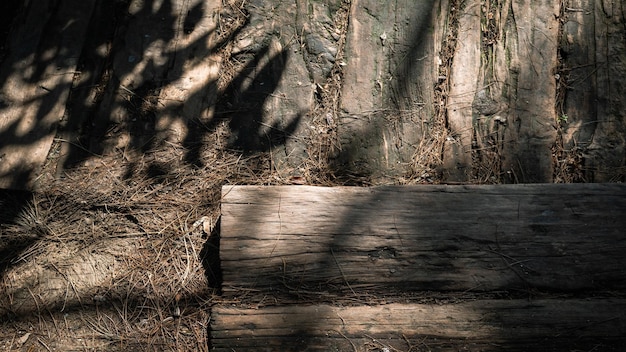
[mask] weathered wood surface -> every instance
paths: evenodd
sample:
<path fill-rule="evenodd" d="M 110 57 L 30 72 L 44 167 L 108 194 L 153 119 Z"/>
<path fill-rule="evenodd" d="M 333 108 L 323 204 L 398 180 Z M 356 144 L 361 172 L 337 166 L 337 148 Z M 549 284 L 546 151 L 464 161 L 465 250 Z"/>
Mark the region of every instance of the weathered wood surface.
<path fill-rule="evenodd" d="M 563 130 L 564 148 L 570 155 L 583 158 L 585 178 L 597 182 L 623 180 L 625 171 L 626 153 L 626 140 L 623 136 L 626 129 L 626 89 L 620 78 L 626 73 L 626 29 L 624 22 L 626 11 L 623 1 L 617 0 L 596 1 L 592 0 L 571 0 L 563 13 L 563 34 L 560 44 L 561 54 L 564 58 L 561 88 L 565 97 L 562 113 L 568 122 L 562 126 Z M 611 152 L 602 156 L 602 148 L 609 148 Z"/>
<path fill-rule="evenodd" d="M 557 64 L 557 57 L 559 25 L 555 16 L 559 10 L 559 2 L 547 1 L 540 2 L 527 0 L 509 1 L 501 2 L 502 9 L 494 9 L 493 16 L 499 16 L 497 23 L 498 29 L 497 44 L 491 51 L 494 68 L 488 67 L 491 63 L 483 61 L 484 71 L 495 70 L 494 74 L 490 76 L 486 73 L 485 86 L 498 82 L 497 88 L 487 89 L 487 96 L 505 100 L 503 115 L 506 124 L 500 146 L 502 155 L 501 160 L 501 171 L 510 172 L 509 181 L 520 182 L 552 182 L 554 168 L 552 152 L 556 137 L 556 117 L 554 112 L 556 85 L 554 68 Z"/>
<path fill-rule="evenodd" d="M 484 291 L 517 288 L 535 288 L 558 291 L 623 289 L 626 285 L 624 273 L 626 244 L 626 186 L 621 184 L 546 184 L 541 185 L 461 186 L 430 186 L 359 188 L 342 187 L 334 188 L 295 186 L 260 187 L 254 186 L 225 186 L 223 190 L 220 251 L 223 275 L 223 290 L 226 295 L 236 295 L 248 290 L 262 290 L 261 296 L 303 291 L 384 294 L 392 290 L 465 290 Z"/>
<path fill-rule="evenodd" d="M 28 188 L 27 180 L 37 178 L 61 117 L 65 129 L 57 135 L 61 166 L 122 148 L 140 152 L 167 139 L 189 149 L 184 158 L 196 165 L 203 163 L 195 149 L 204 135 L 228 118 L 229 146 L 250 151 L 271 150 L 277 170 L 284 176 L 307 165 L 330 162 L 334 174 L 350 178 L 356 175 L 376 184 L 394 182 L 400 177 L 488 182 L 624 181 L 626 159 L 624 89 L 620 78 L 625 73 L 624 10 L 619 0 L 558 2 L 518 0 L 478 1 L 435 0 L 382 2 L 373 0 L 293 2 L 242 1 L 249 23 L 230 35 L 222 33 L 224 22 L 218 26 L 220 1 L 135 1 L 117 2 L 68 0 L 59 2 L 44 1 L 14 22 L 9 53 L 0 70 L 0 187 Z M 241 64 L 232 80 L 219 81 L 225 66 Z M 222 58 L 216 51 L 232 39 L 232 52 Z"/>
<path fill-rule="evenodd" d="M 432 118 L 433 91 L 431 86 L 435 83 L 437 37 L 441 28 L 436 28 L 437 15 L 445 16 L 444 1 L 429 0 L 425 1 L 406 0 L 386 2 L 375 0 L 358 0 L 350 2 L 350 21 L 346 37 L 345 60 L 338 126 L 338 135 L 341 148 L 337 160 L 346 173 L 371 174 L 376 180 L 399 175 L 406 172 L 405 166 L 411 161 L 415 151 L 424 134 L 424 122 Z"/>
<path fill-rule="evenodd" d="M 1 64 L 0 71 L 0 188 L 33 188 L 35 180 L 48 155 L 59 121 L 64 117 L 65 106 L 76 70 L 95 0 L 83 1 L 41 1 L 35 6 L 30 6 L 14 32 L 9 44 L 10 54 Z"/>
<path fill-rule="evenodd" d="M 215 351 L 316 351 L 380 351 L 385 348 L 403 351 L 416 350 L 437 350 L 448 351 L 471 350 L 491 351 L 514 350 L 544 350 L 569 351 L 587 346 L 604 350 L 620 350 L 619 341 L 623 342 L 626 335 L 626 303 L 623 299 L 543 299 L 539 300 L 481 300 L 456 304 L 395 304 L 372 306 L 340 307 L 325 305 L 287 306 L 251 308 L 216 307 L 212 313 L 212 345 Z"/>
<path fill-rule="evenodd" d="M 518 182 L 552 182 L 554 176 L 552 150 L 556 140 L 555 91 L 554 69 L 557 65 L 557 56 L 559 29 L 558 17 L 559 3 L 547 1 L 483 1 L 473 0 L 464 2 L 459 15 L 457 45 L 449 79 L 450 87 L 447 109 L 447 120 L 450 131 L 444 150 L 444 175 L 448 180 L 466 182 L 473 177 L 486 180 L 492 178 Z"/>
<path fill-rule="evenodd" d="M 457 47 L 451 69 L 450 93 L 447 101 L 448 125 L 453 138 L 448 138 L 444 144 L 443 163 L 446 171 L 444 176 L 448 181 L 466 182 L 472 178 L 472 171 L 473 111 L 473 103 L 479 82 L 481 58 L 481 47 L 480 43 L 481 33 L 481 5 L 477 2 L 470 2 L 459 16 L 459 28 Z"/>

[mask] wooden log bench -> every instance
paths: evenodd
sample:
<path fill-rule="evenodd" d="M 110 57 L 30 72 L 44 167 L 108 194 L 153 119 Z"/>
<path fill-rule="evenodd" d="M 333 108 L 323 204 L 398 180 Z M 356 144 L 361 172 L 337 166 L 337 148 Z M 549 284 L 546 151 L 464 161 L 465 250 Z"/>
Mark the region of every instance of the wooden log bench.
<path fill-rule="evenodd" d="M 626 337 L 626 300 L 623 293 L 626 283 L 626 186 L 619 184 L 541 184 L 482 186 L 389 186 L 376 188 L 284 186 L 227 186 L 223 187 L 220 251 L 224 304 L 214 307 L 212 314 L 212 346 L 217 350 L 354 350 L 358 351 L 407 350 L 525 350 L 548 347 L 552 350 L 588 349 L 619 350 Z"/>

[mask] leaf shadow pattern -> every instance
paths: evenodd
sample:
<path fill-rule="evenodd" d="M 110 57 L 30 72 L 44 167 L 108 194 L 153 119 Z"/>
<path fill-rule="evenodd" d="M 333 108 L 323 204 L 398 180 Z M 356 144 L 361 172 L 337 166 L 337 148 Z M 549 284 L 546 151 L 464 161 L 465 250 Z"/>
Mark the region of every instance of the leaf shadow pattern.
<path fill-rule="evenodd" d="M 195 167 L 203 167 L 201 152 L 204 147 L 204 137 L 213 132 L 222 121 L 227 121 L 231 135 L 228 147 L 245 153 L 266 152 L 272 147 L 284 144 L 289 135 L 294 132 L 303 114 L 299 114 L 282 126 L 281 122 L 266 123 L 264 106 L 276 89 L 284 71 L 289 52 L 285 50 L 271 50 L 267 45 L 261 46 L 258 52 L 252 53 L 252 58 L 223 91 L 218 90 L 217 83 L 218 77 L 193 77 L 188 73 L 208 65 L 206 61 L 214 55 L 245 26 L 245 22 L 230 33 L 217 35 L 214 29 L 206 30 L 206 17 L 210 15 L 203 2 L 199 2 L 179 17 L 168 15 L 173 12 L 173 5 L 165 0 L 155 13 L 153 4 L 147 3 L 132 16 L 124 16 L 124 10 L 117 16 L 121 23 L 107 30 L 112 30 L 110 56 L 104 66 L 94 66 L 92 77 L 99 77 L 99 81 L 83 83 L 85 87 L 96 85 L 69 102 L 78 116 L 71 116 L 66 132 L 76 134 L 77 127 L 82 133 L 75 135 L 63 168 L 69 168 L 94 155 L 105 154 L 118 142 L 110 136 L 127 134 L 129 141 L 123 148 L 138 152 L 138 160 L 162 146 L 175 124 L 182 125 L 182 145 L 185 150 L 184 162 Z M 167 101 L 169 92 L 178 88 L 191 92 L 182 93 L 180 101 Z M 144 34 L 146 24 L 159 29 L 156 34 Z M 126 176 L 131 177 L 139 162 L 131 162 Z M 187 81 L 204 79 L 204 84 L 186 87 Z M 94 55 L 82 53 L 86 64 Z M 201 35 L 195 35 L 193 30 L 204 30 Z M 137 47 L 145 49 L 143 53 L 135 53 Z M 226 106 L 238 106 L 234 112 Z M 182 26 L 177 33 L 170 29 Z M 72 91 L 80 94 L 81 87 Z M 199 70 L 200 74 L 210 74 L 205 71 Z M 99 25 L 108 27 L 106 22 Z"/>
<path fill-rule="evenodd" d="M 272 95 L 278 86 L 283 74 L 285 65 L 289 55 L 288 51 L 272 53 L 269 47 L 263 47 L 254 60 L 247 65 L 239 76 L 233 80 L 232 85 L 228 87 L 227 94 L 231 94 L 230 105 L 235 105 L 237 112 L 230 114 L 229 125 L 234 134 L 229 145 L 247 152 L 262 151 L 268 151 L 272 147 L 284 144 L 288 136 L 296 130 L 302 116 L 300 113 L 285 128 L 280 128 L 277 121 L 270 125 L 265 124 L 262 119 L 264 102 Z"/>
<path fill-rule="evenodd" d="M 265 107 L 268 100 L 277 89 L 283 75 L 290 52 L 285 50 L 273 51 L 270 44 L 261 47 L 239 73 L 230 83 L 218 97 L 215 110 L 215 117 L 206 123 L 199 119 L 192 120 L 189 132 L 183 142 L 186 149 L 185 160 L 190 164 L 202 168 L 201 152 L 203 135 L 214 130 L 220 121 L 227 121 L 231 135 L 228 142 L 228 148 L 241 151 L 245 154 L 251 154 L 261 152 L 267 152 L 274 148 L 285 144 L 287 139 L 294 133 L 301 121 L 304 113 L 298 113 L 283 126 L 283 122 L 278 119 L 274 121 L 265 121 L 266 114 Z"/>
<path fill-rule="evenodd" d="M 176 178 L 176 166 L 153 155 L 164 145 L 170 142 L 168 134 L 175 127 L 184 132 L 179 142 L 182 147 L 186 166 L 206 167 L 202 154 L 206 136 L 225 124 L 232 135 L 227 147 L 237 153 L 250 154 L 269 151 L 273 147 L 281 145 L 297 127 L 303 115 L 297 114 L 286 121 L 265 121 L 264 105 L 277 88 L 289 55 L 285 50 L 272 50 L 263 44 L 258 52 L 249 53 L 252 58 L 224 91 L 218 91 L 217 77 L 204 77 L 201 84 L 185 88 L 186 79 L 201 77 L 188 74 L 208 62 L 246 23 L 232 29 L 227 33 L 216 33 L 219 29 L 207 26 L 216 10 L 206 1 L 183 2 L 174 0 L 120 1 L 92 0 L 90 17 L 79 19 L 86 22 L 86 40 L 79 52 L 71 54 L 77 68 L 70 81 L 63 81 L 64 87 L 51 87 L 22 104 L 35 103 L 37 117 L 50 115 L 50 106 L 40 101 L 67 101 L 63 118 L 49 125 L 38 119 L 30 130 L 45 129 L 48 134 L 58 126 L 55 142 L 58 148 L 57 176 L 63 177 L 65 172 L 108 154 L 124 154 L 126 182 L 138 174 L 154 183 L 166 177 Z M 44 75 L 46 68 L 60 59 L 59 54 L 67 51 L 65 45 L 68 38 L 61 32 L 50 31 L 46 35 L 52 38 L 34 46 L 12 47 L 23 50 L 15 61 L 32 56 L 34 71 Z M 47 3 L 39 9 L 34 5 L 21 8 L 25 17 L 42 11 L 49 21 L 42 24 L 42 29 L 57 28 L 78 20 L 59 10 L 82 2 L 77 0 Z M 13 264 L 13 260 L 46 239 L 36 237 L 29 241 L 7 243 L 0 251 L 3 255 L 0 281 Z M 2 225 L 12 223 L 28 206 L 28 193 L 20 202 L 8 202 L 9 195 L 0 194 L 0 201 L 10 209 L 3 208 Z M 176 90 L 179 86 L 184 93 L 179 101 L 162 99 L 164 89 Z M 18 134 L 19 122 L 2 128 L 0 145 L 7 142 L 4 136 Z M 29 180 L 41 170 L 25 169 L 20 178 Z M 239 106 L 240 110 L 231 113 L 223 109 L 229 104 Z M 10 142 L 25 146 L 32 142 L 15 138 Z M 85 179 L 96 188 L 103 180 Z M 37 74 L 27 77 L 31 83 L 38 84 Z M 67 307 L 78 308 L 81 302 L 67 302 Z M 140 226 L 135 216 L 126 215 L 136 226 Z M 7 71 L 14 74 L 18 67 L 12 65 Z M 69 91 L 69 96 L 58 95 L 63 91 Z M 86 7 L 81 7 L 83 15 L 88 12 Z M 76 202 L 77 206 L 86 207 L 82 202 Z M 44 53 L 51 53 L 51 60 Z"/>
<path fill-rule="evenodd" d="M 0 280 L 5 272 L 4 271 L 16 262 L 21 254 L 37 241 L 39 240 L 39 234 L 36 230 L 39 224 L 23 217 L 22 213 L 28 209 L 29 204 L 29 200 L 33 196 L 28 192 L 22 191 L 0 190 L 0 240 Z M 21 235 L 17 234 L 13 235 L 9 234 L 8 227 L 20 222 L 21 219 L 26 227 L 31 227 L 34 231 L 29 234 Z"/>
<path fill-rule="evenodd" d="M 63 115 L 63 104 L 67 99 L 74 75 L 84 31 L 88 21 L 86 17 L 93 8 L 93 1 L 77 2 L 58 2 L 46 1 L 35 5 L 31 3 L 22 4 L 12 8 L 15 17 L 9 20 L 10 28 L 2 47 L 2 64 L 0 68 L 0 115 L 0 153 L 2 160 L 0 167 L 0 181 L 3 187 L 13 189 L 28 189 L 35 182 L 34 178 L 44 162 L 56 128 Z"/>

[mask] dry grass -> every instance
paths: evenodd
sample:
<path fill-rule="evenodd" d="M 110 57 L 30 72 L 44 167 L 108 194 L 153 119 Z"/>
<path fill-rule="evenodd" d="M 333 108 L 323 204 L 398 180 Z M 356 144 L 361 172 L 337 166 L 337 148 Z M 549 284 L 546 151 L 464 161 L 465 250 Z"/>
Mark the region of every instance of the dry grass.
<path fill-rule="evenodd" d="M 433 91 L 434 114 L 429 122 L 423 130 L 423 134 L 419 144 L 416 149 L 410 166 L 411 172 L 409 178 L 414 182 L 425 182 L 432 183 L 441 178 L 439 169 L 443 163 L 443 152 L 446 139 L 450 133 L 447 124 L 447 111 L 453 60 L 456 49 L 459 26 L 458 17 L 462 3 L 458 1 L 451 1 L 449 5 L 450 10 L 439 55 L 441 62 L 438 68 L 438 80 Z"/>
<path fill-rule="evenodd" d="M 164 141 L 148 151 L 121 148 L 105 155 L 92 156 L 59 178 L 47 175 L 39 191 L 31 195 L 18 195 L 16 199 L 2 197 L 16 209 L 15 214 L 6 213 L 0 228 L 0 249 L 5 256 L 2 260 L 2 281 L 0 285 L 0 350 L 122 350 L 145 351 L 176 350 L 208 350 L 209 307 L 214 303 L 217 278 L 212 266 L 217 259 L 210 236 L 218 223 L 220 214 L 220 192 L 222 184 L 273 184 L 282 182 L 272 171 L 269 153 L 243 154 L 228 148 L 229 128 L 224 120 L 202 136 L 200 155 L 203 167 L 185 162 L 186 149 L 181 144 Z M 228 59 L 230 36 L 245 23 L 243 1 L 225 3 L 217 39 L 225 44 L 217 50 L 225 59 L 220 84 L 224 85 L 237 74 L 237 65 Z M 53 165 L 57 148 L 53 148 L 48 166 Z M 154 109 L 156 104 L 142 108 Z"/>
<path fill-rule="evenodd" d="M 273 184 L 279 182 L 272 176 L 268 154 L 245 156 L 225 148 L 223 135 L 227 127 L 223 126 L 207 137 L 202 156 L 206 166 L 202 168 L 191 167 L 182 161 L 183 151 L 179 146 L 165 143 L 161 148 L 145 154 L 124 153 L 91 159 L 32 196 L 12 223 L 3 225 L 1 238 L 26 243 L 24 250 L 11 253 L 12 260 L 2 277 L 0 313 L 3 317 L 3 340 L 7 348 L 17 347 L 20 338 L 31 329 L 37 331 L 38 337 L 30 336 L 23 345 L 75 350 L 96 348 L 146 350 L 207 350 L 207 337 L 208 312 L 215 293 L 208 283 L 212 280 L 209 236 L 219 220 L 220 189 L 222 184 Z M 76 325 L 83 337 L 80 341 L 73 338 L 70 327 Z"/>

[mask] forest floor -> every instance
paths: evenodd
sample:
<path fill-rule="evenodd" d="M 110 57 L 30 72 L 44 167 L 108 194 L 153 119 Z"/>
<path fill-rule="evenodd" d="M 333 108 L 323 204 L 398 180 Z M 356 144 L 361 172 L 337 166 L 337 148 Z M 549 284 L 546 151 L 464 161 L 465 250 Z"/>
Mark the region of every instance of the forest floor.
<path fill-rule="evenodd" d="M 187 148 L 180 143 L 166 142 L 145 150 L 113 147 L 100 154 L 92 153 L 58 175 L 57 166 L 63 140 L 61 134 L 56 136 L 35 192 L 1 190 L 0 195 L 0 350 L 47 351 L 161 351 L 205 351 L 209 349 L 208 334 L 211 306 L 218 301 L 219 277 L 215 244 L 209 237 L 217 235 L 220 213 L 220 191 L 223 184 L 245 184 L 268 185 L 302 183 L 329 185 L 337 184 L 330 175 L 285 178 L 274 167 L 270 151 L 243 152 L 229 144 L 232 132 L 227 119 L 223 119 L 192 143 L 200 146 L 196 151 L 203 162 L 190 164 L 186 158 Z M 246 15 L 241 2 L 226 9 L 220 24 L 226 38 L 246 23 Z M 216 55 L 225 63 L 220 74 L 222 85 L 235 76 L 242 65 L 228 57 L 233 43 L 220 47 Z M 159 102 L 146 96 L 141 99 L 141 111 L 154 111 Z M 109 133 L 105 142 L 124 138 L 124 127 Z M 107 81 L 102 81 L 94 89 L 104 91 Z"/>
<path fill-rule="evenodd" d="M 58 165 L 66 138 L 61 134 L 56 135 L 34 192 L 0 190 L 0 346 L 1 350 L 124 351 L 186 350 L 205 351 L 211 349 L 208 337 L 211 307 L 218 302 L 225 303 L 219 296 L 220 273 L 216 238 L 219 232 L 221 186 L 226 184 L 267 185 L 300 184 L 327 186 L 345 185 L 366 186 L 377 184 L 377 180 L 354 173 L 339 173 L 332 163 L 333 155 L 338 152 L 338 137 L 330 113 L 336 112 L 342 81 L 342 57 L 337 56 L 326 81 L 316 89 L 314 105 L 309 117 L 316 132 L 309 140 L 308 158 L 295 170 L 287 172 L 277 166 L 276 154 L 266 148 L 247 149 L 236 144 L 232 120 L 218 116 L 209 125 L 200 123 L 192 127 L 202 132 L 182 142 L 163 139 L 161 144 L 140 139 L 124 142 L 129 130 L 142 127 L 137 124 L 119 125 L 106 131 L 102 149 L 88 148 L 89 144 L 75 146 L 87 154 L 59 173 Z M 249 21 L 244 2 L 225 2 L 217 22 L 219 46 L 212 48 L 212 57 L 221 63 L 215 90 L 224 93 L 245 65 L 235 54 L 238 43 L 231 40 Z M 437 168 L 446 134 L 433 134 L 422 146 L 411 173 L 399 176 L 391 182 L 397 184 L 442 183 Z M 136 110 L 138 120 L 158 113 L 167 97 L 146 89 L 139 98 L 131 91 L 126 103 Z M 337 30 L 340 55 L 345 38 L 348 10 L 338 10 L 333 20 Z M 576 169 L 581 161 L 572 154 L 564 154 L 556 145 L 553 158 L 568 158 L 564 164 Z M 93 87 L 96 95 L 105 93 L 108 81 L 102 79 Z M 229 102 L 218 94 L 215 104 L 227 112 Z M 571 172 L 564 172 L 561 181 L 572 181 Z M 498 183 L 495 179 L 486 178 L 475 183 Z M 0 27 L 0 36 L 10 33 L 10 28 Z M 454 54 L 451 46 L 442 56 Z M 497 174 L 498 169 L 483 174 Z M 151 133 L 146 140 L 157 138 Z"/>

